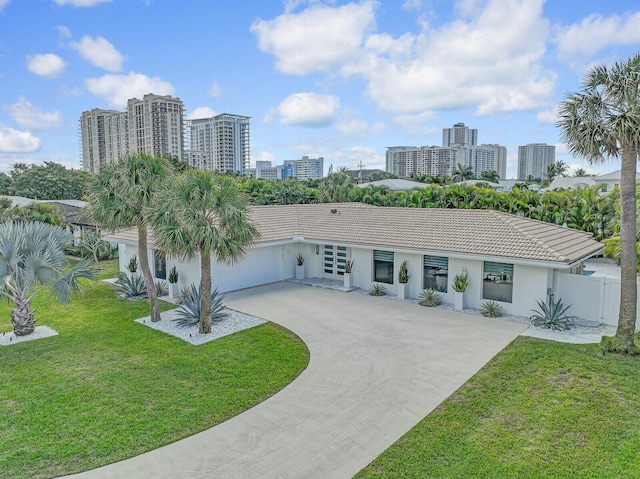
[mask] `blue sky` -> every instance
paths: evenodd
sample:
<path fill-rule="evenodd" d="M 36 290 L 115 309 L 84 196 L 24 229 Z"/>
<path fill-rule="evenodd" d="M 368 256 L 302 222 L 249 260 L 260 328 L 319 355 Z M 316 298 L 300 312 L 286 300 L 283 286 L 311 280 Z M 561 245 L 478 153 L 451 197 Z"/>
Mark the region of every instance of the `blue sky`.
<path fill-rule="evenodd" d="M 361 160 L 367 168 L 384 168 L 385 147 L 403 145 L 441 145 L 441 129 L 460 122 L 479 130 L 479 143 L 500 143 L 508 148 L 508 177 L 516 175 L 518 145 L 540 142 L 558 145 L 556 159 L 595 173 L 619 169 L 616 162 L 592 166 L 567 154 L 554 126 L 556 106 L 566 92 L 579 90 L 581 77 L 590 66 L 625 60 L 640 50 L 640 6 L 636 0 L 547 0 L 366 0 L 356 1 L 286 0 L 0 0 L 0 171 L 8 171 L 15 162 L 57 161 L 75 169 L 80 167 L 78 120 L 82 112 L 94 108 L 125 109 L 126 99 L 147 93 L 170 94 L 183 100 L 188 118 L 228 113 L 250 116 L 252 160 L 270 160 L 277 164 L 306 155 L 325 157 L 325 170 L 331 164 L 355 169 Z"/>

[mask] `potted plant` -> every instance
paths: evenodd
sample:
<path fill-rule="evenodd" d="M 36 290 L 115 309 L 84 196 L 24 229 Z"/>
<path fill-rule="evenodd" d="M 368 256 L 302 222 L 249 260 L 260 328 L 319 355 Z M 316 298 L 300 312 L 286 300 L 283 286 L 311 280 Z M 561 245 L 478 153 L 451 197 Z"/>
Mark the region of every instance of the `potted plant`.
<path fill-rule="evenodd" d="M 350 260 L 347 260 L 345 264 L 344 270 L 344 274 L 343 278 L 344 282 L 344 287 L 347 288 L 352 288 L 353 286 L 352 268 L 353 268 L 354 261 Z"/>
<path fill-rule="evenodd" d="M 138 265 L 137 256 L 135 253 L 130 259 L 126 267 L 129 272 L 131 277 L 133 277 L 137 271 Z"/>
<path fill-rule="evenodd" d="M 171 299 L 176 299 L 178 294 L 178 280 L 179 276 L 175 264 L 171 269 L 168 276 L 168 280 L 170 285 L 169 291 Z"/>
<path fill-rule="evenodd" d="M 406 299 L 408 295 L 408 289 L 407 284 L 409 280 L 410 276 L 408 269 L 408 264 L 406 260 L 401 264 L 398 274 L 398 297 L 401 299 Z"/>
<path fill-rule="evenodd" d="M 296 268 L 296 279 L 300 280 L 305 278 L 304 265 L 304 258 L 299 252 L 296 259 L 297 263 Z"/>
<path fill-rule="evenodd" d="M 454 302 L 455 310 L 460 311 L 464 310 L 464 293 L 468 287 L 470 283 L 468 273 L 465 268 L 463 273 L 455 275 L 453 279 L 452 288 L 454 291 Z"/>

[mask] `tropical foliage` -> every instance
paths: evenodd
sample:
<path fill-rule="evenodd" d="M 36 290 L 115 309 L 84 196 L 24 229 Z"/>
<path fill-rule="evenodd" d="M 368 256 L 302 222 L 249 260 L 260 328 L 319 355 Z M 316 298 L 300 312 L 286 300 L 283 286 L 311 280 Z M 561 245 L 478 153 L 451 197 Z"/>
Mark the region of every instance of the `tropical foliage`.
<path fill-rule="evenodd" d="M 465 273 L 456 274 L 453 279 L 452 285 L 452 289 L 456 292 L 462 293 L 466 291 L 470 283 L 470 279 L 468 273 L 464 272 Z"/>
<path fill-rule="evenodd" d="M 553 296 L 549 296 L 548 304 L 540 300 L 537 301 L 539 308 L 538 310 L 533 310 L 534 314 L 530 318 L 533 325 L 555 330 L 569 330 L 577 317 L 566 314 L 571 305 L 567 306 L 564 305 L 561 299 L 557 301 L 554 300 Z"/>
<path fill-rule="evenodd" d="M 382 296 L 386 295 L 386 287 L 382 284 L 378 283 L 374 283 L 372 287 L 369 292 L 369 295 L 374 296 Z"/>
<path fill-rule="evenodd" d="M 181 327 L 191 327 L 199 324 L 201 315 L 201 309 L 200 289 L 193 284 L 182 290 L 180 296 L 181 301 L 179 306 L 176 311 L 176 316 L 174 322 Z M 225 307 L 223 303 L 224 295 L 220 294 L 217 288 L 210 293 L 210 322 L 218 322 L 228 317 L 228 313 L 225 311 Z"/>
<path fill-rule="evenodd" d="M 440 305 L 442 300 L 441 295 L 437 290 L 429 288 L 430 289 L 425 289 L 420 292 L 418 298 L 419 299 L 418 303 L 422 306 L 430 307 L 434 307 Z"/>
<path fill-rule="evenodd" d="M 33 333 L 36 325 L 35 311 L 31 305 L 32 298 L 44 287 L 50 287 L 60 303 L 69 303 L 72 292 L 80 292 L 79 278 L 93 278 L 93 272 L 87 261 L 82 261 L 69 268 L 63 249 L 72 239 L 72 235 L 61 227 L 42 223 L 4 222 L 0 226 L 0 294 L 16 305 L 11 314 L 11 321 L 16 335 L 27 335 Z"/>
<path fill-rule="evenodd" d="M 126 298 L 132 300 L 146 298 L 147 296 L 147 289 L 143 277 L 137 274 L 132 274 L 130 275 L 125 275 L 119 278 L 116 283 L 118 287 L 117 289 L 118 293 L 122 295 Z"/>
<path fill-rule="evenodd" d="M 45 162 L 41 165 L 20 163 L 14 163 L 8 176 L 3 174 L 0 180 L 0 194 L 25 197 L 35 199 L 53 200 L 70 199 L 82 199 L 90 177 L 89 173 L 81 170 L 68 169 L 63 165 L 53 162 Z"/>
<path fill-rule="evenodd" d="M 503 312 L 503 309 L 501 305 L 495 301 L 490 300 L 482 303 L 480 310 L 481 314 L 486 317 L 494 318 L 502 316 Z"/>
<path fill-rule="evenodd" d="M 626 61 L 617 63 L 611 66 L 594 66 L 584 76 L 582 91 L 568 94 L 565 100 L 560 103 L 558 125 L 563 140 L 572 154 L 584 158 L 591 163 L 598 163 L 610 159 L 621 159 L 620 199 L 620 241 L 621 289 L 619 317 L 616 338 L 628 345 L 630 349 L 635 349 L 634 334 L 636 327 L 637 303 L 636 245 L 637 237 L 636 172 L 640 141 L 640 53 Z"/>

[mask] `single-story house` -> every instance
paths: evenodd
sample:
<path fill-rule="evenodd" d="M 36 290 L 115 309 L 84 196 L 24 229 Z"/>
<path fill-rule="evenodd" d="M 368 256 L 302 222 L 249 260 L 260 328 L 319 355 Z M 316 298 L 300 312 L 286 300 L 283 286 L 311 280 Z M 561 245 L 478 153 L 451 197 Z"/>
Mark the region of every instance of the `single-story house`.
<path fill-rule="evenodd" d="M 559 274 L 581 274 L 583 261 L 602 252 L 604 247 L 587 233 L 514 215 L 488 210 L 436 209 L 380 207 L 357 203 L 250 206 L 250 217 L 262 235 L 242 260 L 233 265 L 212 264 L 213 286 L 224 292 L 280 281 L 294 277 L 297 255 L 303 256 L 306 277 L 342 279 L 347 259 L 354 262 L 352 275 L 355 286 L 368 290 L 375 283 L 386 284 L 389 294 L 395 294 L 398 286 L 398 272 L 402 263 L 407 261 L 410 278 L 407 286 L 409 297 L 417 297 L 424 288 L 435 288 L 442 292 L 443 302 L 454 303 L 454 293 L 451 286 L 454 275 L 467 271 L 472 282 L 465 294 L 465 306 L 479 308 L 485 300 L 499 301 L 507 313 L 529 316 L 539 300 L 544 300 L 555 291 Z M 168 257 L 155 249 L 151 233 L 148 257 L 157 278 L 164 280 L 174 264 L 179 272 L 179 287 L 200 282 L 199 261 Z M 107 237 L 119 244 L 120 270 L 124 271 L 129 260 L 137 251 L 137 234 L 135 229 L 127 229 Z"/>
<path fill-rule="evenodd" d="M 604 193 L 613 191 L 616 186 L 619 187 L 621 176 L 621 170 L 617 170 L 612 172 L 601 175 L 596 177 L 595 180 L 598 184 L 604 184 L 605 186 L 602 190 Z M 636 181 L 640 183 L 640 173 L 636 172 Z"/>
<path fill-rule="evenodd" d="M 386 179 L 382 180 L 379 180 L 366 183 L 360 183 L 355 185 L 361 188 L 365 188 L 369 186 L 380 186 L 385 187 L 393 191 L 411 191 L 417 189 L 423 189 L 430 185 L 424 183 L 406 179 Z"/>
<path fill-rule="evenodd" d="M 588 176 L 586 177 L 564 177 L 560 176 L 553 179 L 552 181 L 546 189 L 549 190 L 564 189 L 569 190 L 567 189 L 587 188 L 598 184 L 595 177 Z"/>

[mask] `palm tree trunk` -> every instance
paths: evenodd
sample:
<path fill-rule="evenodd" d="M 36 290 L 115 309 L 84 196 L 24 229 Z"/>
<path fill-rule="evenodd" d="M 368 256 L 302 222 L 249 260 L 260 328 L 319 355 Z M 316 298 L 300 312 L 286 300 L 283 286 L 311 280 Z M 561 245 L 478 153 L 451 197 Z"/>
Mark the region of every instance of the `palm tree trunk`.
<path fill-rule="evenodd" d="M 161 320 L 157 296 L 153 279 L 148 260 L 147 242 L 147 230 L 146 225 L 140 224 L 138 227 L 138 259 L 142 272 L 150 304 L 150 313 L 152 322 L 157 322 Z"/>
<path fill-rule="evenodd" d="M 210 253 L 201 250 L 200 254 L 201 264 L 200 300 L 200 310 L 199 333 L 207 334 L 211 332 L 211 269 L 211 258 Z"/>
<path fill-rule="evenodd" d="M 620 191 L 620 236 L 621 258 L 621 290 L 619 318 L 616 337 L 622 341 L 632 346 L 634 345 L 634 335 L 636 322 L 637 306 L 636 240 L 637 236 L 636 227 L 636 174 L 637 152 L 634 148 L 623 146 L 622 151 Z"/>
<path fill-rule="evenodd" d="M 35 324 L 37 320 L 35 318 L 35 309 L 32 309 L 29 300 L 25 297 L 21 296 L 17 296 L 12 298 L 15 304 L 15 306 L 11 313 L 11 323 L 14 328 L 14 332 L 16 336 L 25 336 L 33 333 L 35 329 Z"/>

